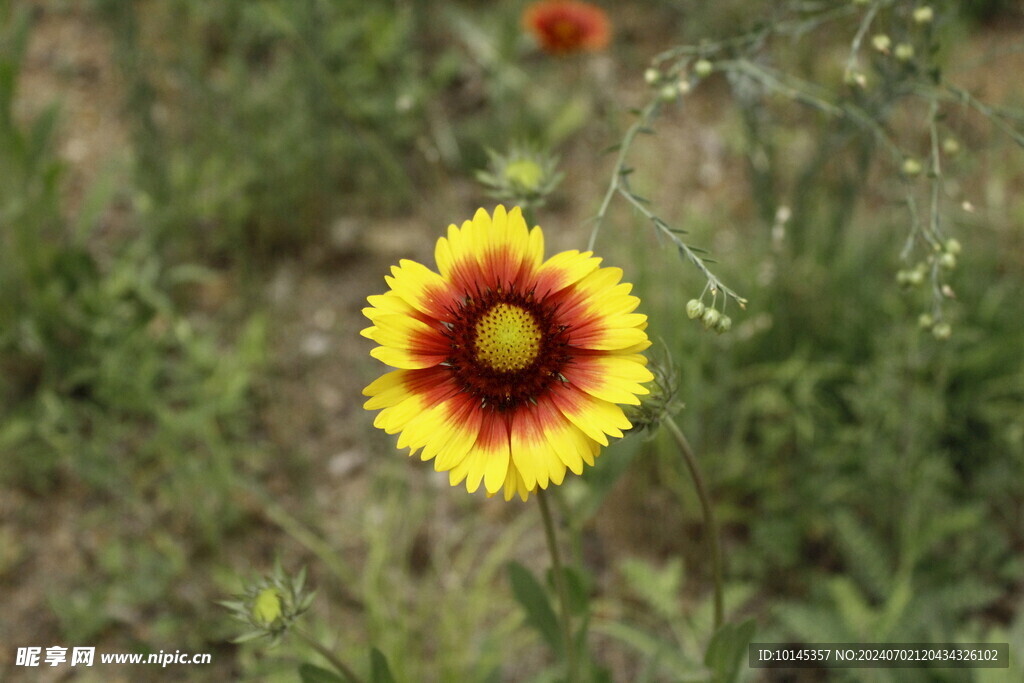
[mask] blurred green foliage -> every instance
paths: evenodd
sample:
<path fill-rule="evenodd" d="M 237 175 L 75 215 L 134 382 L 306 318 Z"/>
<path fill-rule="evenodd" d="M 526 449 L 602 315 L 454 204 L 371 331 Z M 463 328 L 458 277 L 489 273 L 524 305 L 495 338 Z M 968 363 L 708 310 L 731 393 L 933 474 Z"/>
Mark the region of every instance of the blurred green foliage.
<path fill-rule="evenodd" d="M 73 216 L 63 193 L 66 169 L 55 150 L 62 122 L 60 105 L 18 119 L 13 108 L 31 19 L 5 6 L 0 51 L 0 483 L 41 497 L 73 479 L 100 502 L 79 518 L 92 566 L 73 585 L 57 587 L 46 603 L 65 639 L 86 645 L 139 612 L 153 640 L 201 649 L 228 637 L 215 623 L 209 584 L 231 585 L 223 565 L 267 558 L 226 558 L 216 552 L 239 530 L 255 530 L 237 495 L 265 447 L 257 421 L 271 325 L 263 300 L 246 292 L 211 316 L 194 311 L 193 288 L 222 277 L 252 284 L 269 257 L 318 245 L 338 217 L 410 210 L 421 199 L 484 165 L 485 151 L 523 140 L 566 145 L 581 129 L 609 143 L 594 115 L 620 106 L 607 77 L 541 60 L 521 33 L 516 3 L 381 2 L 308 0 L 143 1 L 94 0 L 86 5 L 107 26 L 125 88 L 124 115 L 132 134 L 130 178 L 98 175 Z M 750 635 L 738 616 L 757 616 L 759 640 L 835 641 L 1001 639 L 1024 644 L 1019 594 L 1024 581 L 1024 320 L 1022 246 L 1008 225 L 1024 216 L 1024 203 L 1010 206 L 1007 216 L 957 217 L 953 229 L 971 236 L 955 275 L 954 336 L 944 344 L 912 326 L 919 307 L 893 284 L 896 256 L 906 226 L 885 192 L 872 194 L 868 136 L 814 116 L 781 117 L 752 99 L 719 127 L 738 166 L 757 158 L 738 218 L 714 204 L 677 203 L 677 221 L 707 245 L 719 231 L 741 236 L 735 249 L 719 254 L 729 282 L 752 302 L 730 333 L 716 338 L 685 320 L 680 305 L 698 285 L 680 276 L 670 254 L 655 259 L 627 213 L 598 248 L 623 262 L 680 374 L 681 421 L 707 468 L 727 543 L 729 627 L 712 639 L 707 565 L 697 527 L 700 513 L 676 454 L 666 438 L 630 439 L 610 448 L 587 475 L 558 489 L 577 557 L 607 510 L 625 499 L 654 510 L 665 544 L 594 565 L 576 586 L 592 600 L 587 618 L 600 665 L 635 665 L 638 680 L 730 678 L 738 642 Z M 325 599 L 355 594 L 353 613 L 312 615 L 314 633 L 347 627 L 338 650 L 359 662 L 375 646 L 397 680 L 495 680 L 527 670 L 551 678 L 543 634 L 545 582 L 532 577 L 534 511 L 482 521 L 475 501 L 436 502 L 460 493 L 420 486 L 388 443 L 366 440 L 376 459 L 366 492 L 348 501 L 364 524 L 334 530 L 354 571 L 329 562 Z M 747 3 L 659 2 L 646 20 L 694 38 L 729 32 Z M 966 166 L 958 181 L 978 189 L 988 182 L 1019 190 L 1024 164 L 1007 150 L 964 149 L 964 156 L 992 153 L 999 164 Z M 261 511 L 324 561 L 317 497 L 294 504 L 315 521 L 310 532 L 264 501 Z M 293 681 L 295 668 L 245 650 L 224 650 L 247 675 Z M 781 191 L 795 199 L 788 239 L 779 250 L 769 232 Z M 816 52 L 784 49 L 777 67 L 806 75 Z M 1000 2 L 978 2 L 970 10 L 980 18 L 1006 10 Z M 623 27 L 624 52 L 642 43 L 633 27 Z M 593 168 L 567 173 L 570 191 Z M 129 217 L 107 230 L 112 206 Z"/>

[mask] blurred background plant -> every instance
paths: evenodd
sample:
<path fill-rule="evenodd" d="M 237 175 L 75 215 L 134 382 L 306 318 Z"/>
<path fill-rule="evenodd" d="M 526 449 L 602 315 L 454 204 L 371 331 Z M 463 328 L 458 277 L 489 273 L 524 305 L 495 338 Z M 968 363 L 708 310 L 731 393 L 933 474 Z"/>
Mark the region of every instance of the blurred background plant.
<path fill-rule="evenodd" d="M 380 274 L 399 257 L 425 258 L 446 223 L 535 180 L 522 161 L 541 168 L 533 220 L 545 227 L 550 251 L 594 245 L 607 262 L 623 266 L 674 366 L 678 417 L 705 470 L 724 538 L 727 634 L 712 639 L 712 584 L 699 507 L 672 439 L 660 431 L 614 444 L 587 475 L 560 487 L 555 501 L 575 564 L 574 601 L 598 671 L 618 680 L 754 679 L 723 645 L 748 638 L 755 617 L 758 641 L 976 640 L 1009 641 L 1017 663 L 1024 659 L 1024 302 L 1024 169 L 1019 2 L 910 2 L 764 3 L 672 1 L 606 3 L 612 38 L 603 51 L 551 56 L 523 26 L 524 2 L 431 1 L 0 1 L 0 586 L 6 607 L 0 634 L 5 643 L 95 645 L 103 651 L 213 651 L 215 664 L 189 677 L 294 680 L 298 661 L 331 668 L 290 638 L 273 649 L 227 643 L 236 633 L 214 600 L 246 591 L 238 576 L 272 567 L 308 565 L 318 598 L 302 618 L 307 635 L 369 679 L 385 660 L 395 680 L 552 680 L 551 592 L 534 510 L 458 495 L 395 452 L 359 408 L 358 390 L 377 374 L 356 334 L 363 297 L 383 290 Z M 0 651 L 0 678 L 25 677 Z M 700 325 L 686 319 L 690 299 L 701 302 Z M 705 267 L 680 269 L 673 250 Z M 119 135 L 89 137 L 104 125 Z"/>

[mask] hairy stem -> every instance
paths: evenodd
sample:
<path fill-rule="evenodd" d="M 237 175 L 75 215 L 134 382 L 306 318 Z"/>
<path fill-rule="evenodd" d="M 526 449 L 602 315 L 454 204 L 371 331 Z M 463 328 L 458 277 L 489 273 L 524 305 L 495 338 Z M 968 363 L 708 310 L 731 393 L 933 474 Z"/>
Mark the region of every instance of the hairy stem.
<path fill-rule="evenodd" d="M 558 595 L 560 606 L 560 617 L 567 667 L 567 683 L 576 683 L 580 680 L 575 646 L 573 640 L 569 594 L 555 535 L 554 524 L 545 490 L 537 489 L 537 495 L 543 520 L 547 544 L 551 557 L 556 591 Z"/>
<path fill-rule="evenodd" d="M 689 443 L 682 431 L 671 417 L 667 417 L 663 422 L 676 441 L 693 481 L 701 505 L 704 523 L 712 561 L 712 570 L 714 586 L 714 627 L 716 632 L 722 624 L 724 608 L 723 593 L 722 558 L 719 534 L 710 499 L 703 477 L 699 469 L 697 460 Z"/>

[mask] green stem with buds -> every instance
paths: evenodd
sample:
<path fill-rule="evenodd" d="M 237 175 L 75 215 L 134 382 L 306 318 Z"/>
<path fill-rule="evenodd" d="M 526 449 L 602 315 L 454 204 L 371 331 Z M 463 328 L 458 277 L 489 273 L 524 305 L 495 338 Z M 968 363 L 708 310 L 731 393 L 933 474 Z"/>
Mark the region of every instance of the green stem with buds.
<path fill-rule="evenodd" d="M 724 608 L 723 588 L 722 558 L 719 534 L 709 494 L 692 448 L 682 431 L 671 417 L 666 417 L 663 422 L 676 441 L 693 481 L 701 506 L 711 556 L 714 587 L 714 627 L 716 632 L 722 625 Z"/>
<path fill-rule="evenodd" d="M 560 617 L 567 667 L 567 683 L 576 683 L 580 680 L 579 675 L 576 649 L 573 640 L 569 594 L 565 576 L 555 536 L 553 517 L 546 496 L 545 490 L 537 489 L 537 496 L 540 506 L 548 548 L 551 555 L 555 586 L 560 604 Z"/>

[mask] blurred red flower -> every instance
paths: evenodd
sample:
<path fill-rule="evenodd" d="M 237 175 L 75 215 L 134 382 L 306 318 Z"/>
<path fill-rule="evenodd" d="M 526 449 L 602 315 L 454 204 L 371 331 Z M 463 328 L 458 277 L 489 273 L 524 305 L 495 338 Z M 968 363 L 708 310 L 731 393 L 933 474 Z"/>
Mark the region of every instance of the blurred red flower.
<path fill-rule="evenodd" d="M 608 45 L 611 33 L 610 23 L 606 13 L 600 8 L 585 2 L 574 0 L 547 0 L 531 4 L 523 13 L 523 24 L 535 37 L 544 51 L 556 55 L 564 55 L 583 50 L 600 50 Z"/>

